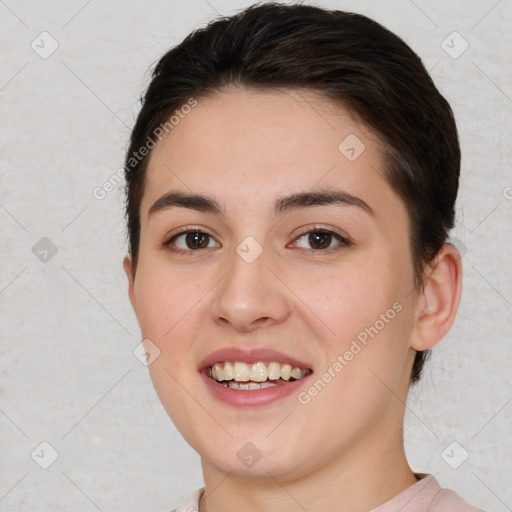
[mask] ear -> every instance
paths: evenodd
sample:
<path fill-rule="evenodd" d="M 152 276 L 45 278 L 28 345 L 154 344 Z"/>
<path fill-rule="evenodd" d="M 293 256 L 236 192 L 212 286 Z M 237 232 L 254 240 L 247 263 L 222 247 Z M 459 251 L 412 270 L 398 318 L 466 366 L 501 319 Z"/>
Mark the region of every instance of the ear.
<path fill-rule="evenodd" d="M 454 321 L 460 301 L 462 286 L 462 264 L 459 252 L 452 244 L 444 244 L 439 251 L 430 267 L 430 273 L 426 276 L 423 290 L 419 294 L 416 311 L 416 320 L 411 339 L 411 348 L 420 351 L 429 349 L 441 340 L 450 329 Z"/>
<path fill-rule="evenodd" d="M 135 310 L 136 301 L 134 291 L 134 279 L 135 281 L 134 267 L 131 256 L 127 255 L 123 260 L 123 267 L 127 276 L 129 284 L 128 291 L 131 304 L 133 309 Z"/>

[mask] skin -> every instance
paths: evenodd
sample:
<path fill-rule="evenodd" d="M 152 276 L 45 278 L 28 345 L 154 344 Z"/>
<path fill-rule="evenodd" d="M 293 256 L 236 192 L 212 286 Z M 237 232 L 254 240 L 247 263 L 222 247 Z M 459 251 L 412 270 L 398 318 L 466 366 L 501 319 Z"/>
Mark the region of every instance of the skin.
<path fill-rule="evenodd" d="M 367 511 L 385 502 L 418 481 L 407 463 L 402 438 L 404 408 L 415 350 L 426 350 L 439 342 L 453 324 L 461 294 L 461 261 L 457 250 L 447 243 L 429 268 L 424 289 L 414 290 L 413 271 L 408 235 L 409 219 L 404 203 L 384 179 L 378 138 L 362 123 L 311 90 L 261 91 L 230 89 L 203 99 L 154 149 L 150 157 L 141 207 L 140 254 L 136 270 L 129 255 L 124 260 L 130 299 L 144 337 L 159 347 L 160 355 L 149 367 L 152 380 L 163 406 L 186 440 L 201 456 L 205 485 L 201 512 L 314 510 Z M 365 328 L 371 326 L 397 302 L 403 307 L 329 383 L 306 404 L 301 404 L 295 394 L 265 406 L 238 408 L 219 401 L 210 394 L 198 372 L 200 362 L 207 354 L 224 347 L 271 347 L 307 362 L 317 378 L 322 376 Z M 364 200 L 374 210 L 374 216 L 355 206 L 325 205 L 305 208 L 274 216 L 274 201 L 285 194 L 322 189 L 342 189 Z M 162 194 L 172 190 L 205 194 L 215 197 L 226 210 L 223 216 L 175 206 L 147 217 L 149 208 Z M 198 249 L 182 236 L 173 243 L 189 253 L 179 255 L 161 244 L 180 228 L 189 226 L 211 235 L 206 249 Z M 307 241 L 313 225 L 348 237 L 353 245 L 343 246 L 334 236 L 324 249 Z M 349 161 L 337 148 L 349 134 L 356 134 L 366 148 L 355 161 Z M 250 265 L 236 253 L 236 247 L 249 235 L 264 249 L 261 255 Z M 236 454 L 249 441 L 261 452 L 261 459 L 249 469 Z"/>

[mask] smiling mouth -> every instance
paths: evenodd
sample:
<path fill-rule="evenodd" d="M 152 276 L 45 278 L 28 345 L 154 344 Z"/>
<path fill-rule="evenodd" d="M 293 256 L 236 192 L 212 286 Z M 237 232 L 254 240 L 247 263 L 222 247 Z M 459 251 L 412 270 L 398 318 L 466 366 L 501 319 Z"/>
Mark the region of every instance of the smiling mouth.
<path fill-rule="evenodd" d="M 226 362 L 218 362 L 213 365 L 206 368 L 207 375 L 219 384 L 233 389 L 244 390 L 254 390 L 283 385 L 301 379 L 312 372 L 312 369 L 296 367 L 289 364 L 284 364 L 277 362 L 264 362 L 260 361 L 251 364 L 236 361 L 234 362 L 224 361 Z"/>

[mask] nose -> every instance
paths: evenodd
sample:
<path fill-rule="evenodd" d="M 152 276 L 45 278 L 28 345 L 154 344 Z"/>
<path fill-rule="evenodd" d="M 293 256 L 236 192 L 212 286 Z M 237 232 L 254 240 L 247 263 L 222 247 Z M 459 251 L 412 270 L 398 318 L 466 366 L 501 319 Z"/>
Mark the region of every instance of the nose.
<path fill-rule="evenodd" d="M 216 294 L 210 308 L 211 317 L 217 323 L 228 325 L 241 332 L 248 332 L 263 326 L 268 326 L 284 322 L 290 314 L 290 305 L 287 294 L 288 289 L 281 279 L 275 276 L 279 274 L 277 269 L 271 268 L 265 249 L 255 261 L 248 262 L 235 251 L 229 260 L 230 270 L 215 289 Z"/>

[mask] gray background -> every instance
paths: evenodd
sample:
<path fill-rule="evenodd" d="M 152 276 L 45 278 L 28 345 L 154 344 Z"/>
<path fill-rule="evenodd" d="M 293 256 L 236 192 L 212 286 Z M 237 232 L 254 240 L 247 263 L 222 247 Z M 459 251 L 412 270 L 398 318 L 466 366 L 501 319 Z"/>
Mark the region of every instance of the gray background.
<path fill-rule="evenodd" d="M 154 391 L 147 370 L 131 352 L 140 342 L 140 332 L 128 299 L 122 260 L 127 248 L 124 239 L 122 182 L 99 201 L 92 192 L 112 177 L 122 165 L 129 134 L 139 107 L 138 99 L 149 79 L 148 69 L 162 53 L 204 22 L 252 4 L 248 1 L 206 0 L 132 2 L 114 1 L 31 2 L 10 0 L 0 2 L 0 225 L 2 242 L 0 252 L 0 511 L 168 511 L 202 483 L 198 456 L 184 441 L 166 415 Z M 324 1 L 317 5 L 366 13 L 402 36 L 423 59 L 435 81 L 455 109 L 464 158 L 456 228 L 451 235 L 463 254 L 464 270 L 463 296 L 457 320 L 448 336 L 436 347 L 419 386 L 411 391 L 405 418 L 405 445 L 413 470 L 434 473 L 443 486 L 454 489 L 471 503 L 490 511 L 512 511 L 510 469 L 512 412 L 511 359 L 512 272 L 510 268 L 512 195 L 510 116 L 512 112 L 511 42 L 512 2 L 508 0 L 456 1 L 395 0 L 386 2 Z M 51 463 L 54 449 L 59 456 L 46 470 L 39 466 Z"/>

